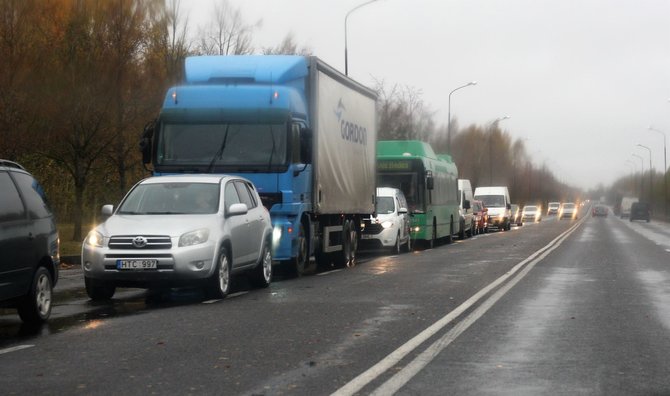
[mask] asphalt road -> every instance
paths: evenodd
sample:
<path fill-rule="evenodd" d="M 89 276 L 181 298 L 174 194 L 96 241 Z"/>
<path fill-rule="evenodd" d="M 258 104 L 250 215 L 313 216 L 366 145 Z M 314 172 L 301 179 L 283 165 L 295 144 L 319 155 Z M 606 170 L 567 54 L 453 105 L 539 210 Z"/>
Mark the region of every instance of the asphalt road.
<path fill-rule="evenodd" d="M 665 394 L 670 393 L 670 270 L 670 229 L 654 223 L 628 223 L 616 218 L 585 218 L 579 221 L 548 219 L 504 232 L 491 233 L 431 249 L 395 256 L 364 254 L 357 267 L 291 279 L 277 279 L 269 289 L 253 290 L 240 277 L 233 295 L 222 301 L 204 301 L 199 290 L 177 290 L 160 297 L 136 290 L 121 291 L 110 304 L 95 304 L 87 301 L 78 270 L 63 272 L 51 321 L 40 329 L 25 329 L 11 312 L 0 317 L 0 387 L 4 394 L 152 394 L 265 394 L 269 395 L 386 394 Z"/>

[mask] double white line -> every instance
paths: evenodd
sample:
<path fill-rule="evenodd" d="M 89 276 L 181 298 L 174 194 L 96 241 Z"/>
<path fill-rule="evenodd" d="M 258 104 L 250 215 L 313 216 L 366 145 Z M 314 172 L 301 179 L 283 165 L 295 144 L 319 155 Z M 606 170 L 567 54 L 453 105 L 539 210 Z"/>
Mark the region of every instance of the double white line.
<path fill-rule="evenodd" d="M 395 393 L 427 365 L 446 347 L 485 313 L 529 272 L 532 268 L 560 245 L 587 217 L 583 217 L 580 221 L 561 234 L 549 243 L 515 266 L 509 271 L 471 297 L 455 309 L 397 349 L 373 366 L 333 393 L 332 396 L 339 396 L 352 395 L 359 391 L 398 363 L 427 340 L 436 334 L 504 282 L 509 281 L 487 299 L 467 316 L 431 345 L 423 352 L 379 387 L 370 394 L 375 395 L 389 395 Z"/>

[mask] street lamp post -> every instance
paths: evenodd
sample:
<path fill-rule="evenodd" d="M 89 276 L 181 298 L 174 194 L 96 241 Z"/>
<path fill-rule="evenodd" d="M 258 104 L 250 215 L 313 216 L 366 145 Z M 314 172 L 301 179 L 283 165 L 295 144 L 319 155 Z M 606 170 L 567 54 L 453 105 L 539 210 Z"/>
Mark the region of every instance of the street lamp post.
<path fill-rule="evenodd" d="M 447 154 L 451 154 L 451 99 L 451 95 L 456 91 L 463 88 L 470 86 L 476 85 L 477 83 L 475 80 L 466 84 L 456 88 L 451 91 L 448 96 L 448 114 L 447 137 Z"/>
<path fill-rule="evenodd" d="M 345 75 L 348 75 L 348 60 L 347 39 L 347 22 L 349 15 L 358 9 L 364 6 L 377 1 L 379 0 L 370 0 L 366 2 L 358 5 L 350 10 L 349 10 L 345 16 L 344 24 L 345 42 Z"/>
<path fill-rule="evenodd" d="M 650 148 L 646 146 L 641 144 L 637 144 L 637 146 L 643 148 L 647 150 L 649 154 L 649 174 L 650 172 L 649 180 L 650 178 L 649 187 L 649 204 L 651 205 L 653 198 L 653 188 L 652 161 L 651 150 Z"/>
<path fill-rule="evenodd" d="M 668 200 L 667 196 L 668 188 L 667 183 L 668 179 L 667 174 L 668 174 L 667 161 L 666 138 L 665 132 L 661 131 L 650 126 L 647 130 L 653 131 L 659 133 L 663 136 L 664 148 L 663 146 L 664 152 L 664 166 L 663 170 L 664 186 L 664 195 L 663 193 L 664 201 L 664 216 L 667 221 L 668 217 Z"/>
<path fill-rule="evenodd" d="M 489 186 L 492 186 L 492 177 L 493 163 L 493 159 L 492 152 L 493 154 L 492 145 L 492 140 L 493 130 L 494 132 L 493 126 L 498 124 L 500 121 L 505 120 L 510 118 L 510 116 L 506 115 L 507 116 L 500 117 L 495 120 L 489 124 L 489 157 L 490 169 Z"/>
<path fill-rule="evenodd" d="M 642 198 L 643 194 L 643 190 L 644 170 L 644 159 L 640 156 L 636 154 L 632 154 L 632 156 L 638 158 L 641 162 L 641 167 L 640 186 L 640 198 Z"/>

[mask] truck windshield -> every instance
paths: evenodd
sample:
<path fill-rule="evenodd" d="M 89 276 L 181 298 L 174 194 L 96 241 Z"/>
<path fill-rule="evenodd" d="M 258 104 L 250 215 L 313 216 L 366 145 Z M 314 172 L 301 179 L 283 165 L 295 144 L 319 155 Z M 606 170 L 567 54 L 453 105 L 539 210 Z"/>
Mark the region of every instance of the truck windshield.
<path fill-rule="evenodd" d="M 504 207 L 505 205 L 505 200 L 503 195 L 478 195 L 477 199 L 482 201 L 486 207 Z"/>
<path fill-rule="evenodd" d="M 237 170 L 243 170 L 247 168 L 259 169 L 275 167 L 279 165 L 286 165 L 288 156 L 287 149 L 287 127 L 286 123 L 278 124 L 232 124 L 163 124 L 158 138 L 157 157 L 157 165 L 167 165 L 207 167 L 211 164 L 218 166 L 232 167 Z"/>

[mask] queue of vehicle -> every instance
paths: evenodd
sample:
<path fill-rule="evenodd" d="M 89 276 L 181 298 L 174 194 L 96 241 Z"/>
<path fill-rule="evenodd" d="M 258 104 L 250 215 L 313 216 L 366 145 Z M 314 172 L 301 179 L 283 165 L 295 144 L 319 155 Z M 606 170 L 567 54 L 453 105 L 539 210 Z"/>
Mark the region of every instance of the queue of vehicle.
<path fill-rule="evenodd" d="M 412 250 L 416 243 L 432 248 L 439 239 L 448 243 L 493 230 L 506 231 L 524 222 L 520 207 L 512 203 L 507 186 L 472 186 L 469 180 L 461 178 L 451 155 L 435 153 L 429 143 L 418 141 L 377 141 L 375 93 L 312 56 L 196 56 L 185 59 L 185 84 L 168 89 L 159 116 L 145 128 L 140 143 L 144 163 L 153 166 L 153 176 L 136 183 L 116 208 L 108 203 L 101 210 L 106 219 L 85 237 L 81 254 L 86 292 L 93 301 L 113 298 L 117 287 L 164 288 L 179 286 L 201 286 L 208 298 L 224 298 L 229 292 L 233 274 L 246 273 L 257 287 L 268 287 L 272 280 L 273 264 L 282 265 L 296 276 L 302 275 L 313 260 L 320 268 L 354 266 L 359 243 L 375 245 L 395 253 Z M 29 259 L 4 256 L 0 276 L 17 278 L 16 282 L 3 282 L 0 296 L 3 304 L 17 307 L 23 320 L 37 322 L 47 319 L 51 309 L 51 292 L 58 278 L 59 250 L 55 222 L 38 183 L 21 167 L 4 163 L 0 168 L 3 195 L 11 194 L 22 211 L 1 214 L 0 219 L 37 226 L 32 248 L 39 253 Z M 11 254 L 22 254 L 24 248 L 10 248 Z M 10 261 L 22 268 L 6 270 Z"/>

